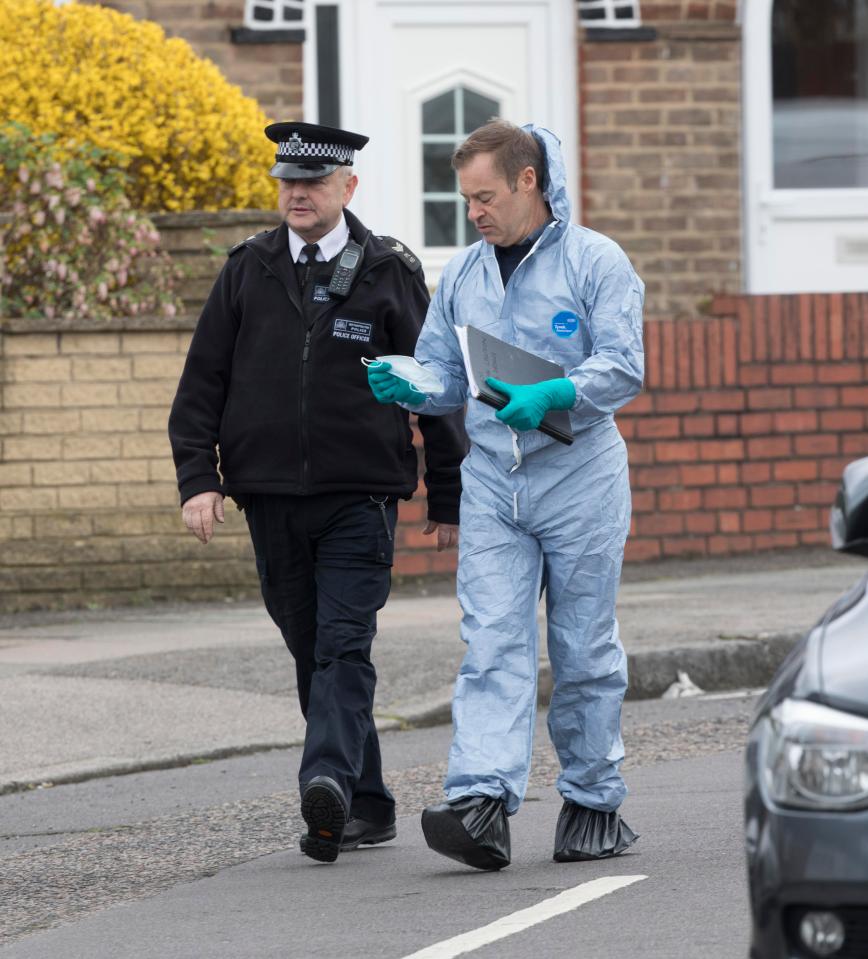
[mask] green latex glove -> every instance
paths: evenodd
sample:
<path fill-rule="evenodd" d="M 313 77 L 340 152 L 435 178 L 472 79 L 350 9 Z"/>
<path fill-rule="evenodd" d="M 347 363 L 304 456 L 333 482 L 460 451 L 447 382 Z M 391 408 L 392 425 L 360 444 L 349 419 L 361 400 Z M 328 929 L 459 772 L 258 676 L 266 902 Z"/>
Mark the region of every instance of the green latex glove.
<path fill-rule="evenodd" d="M 568 378 L 560 378 L 527 385 L 512 385 L 490 377 L 485 382 L 491 387 L 507 396 L 509 403 L 495 414 L 497 418 L 514 429 L 521 431 L 537 428 L 548 410 L 566 410 L 572 408 L 576 399 L 575 387 Z"/>
<path fill-rule="evenodd" d="M 426 395 L 417 390 L 405 380 L 391 373 L 391 364 L 387 362 L 378 362 L 367 367 L 367 376 L 369 385 L 377 401 L 382 404 L 395 403 L 405 403 L 409 405 L 418 405 L 426 401 Z"/>

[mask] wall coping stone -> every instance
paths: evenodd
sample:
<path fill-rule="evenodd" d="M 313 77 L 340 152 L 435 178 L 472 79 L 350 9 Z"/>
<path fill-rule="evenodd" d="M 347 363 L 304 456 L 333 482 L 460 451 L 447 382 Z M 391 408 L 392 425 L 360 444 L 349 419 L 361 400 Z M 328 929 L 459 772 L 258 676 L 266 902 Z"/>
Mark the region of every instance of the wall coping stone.
<path fill-rule="evenodd" d="M 226 226 L 242 225 L 248 223 L 259 225 L 264 221 L 273 221 L 277 226 L 281 221 L 278 210 L 261 210 L 249 209 L 246 210 L 198 211 L 154 213 L 147 214 L 158 229 L 187 228 L 216 228 Z"/>
<path fill-rule="evenodd" d="M 186 332 L 194 329 L 198 318 L 198 313 L 183 313 L 171 317 L 159 315 L 149 315 L 103 318 L 75 318 L 71 319 L 36 317 L 0 317 L 0 334 L 26 334 L 100 332 Z"/>

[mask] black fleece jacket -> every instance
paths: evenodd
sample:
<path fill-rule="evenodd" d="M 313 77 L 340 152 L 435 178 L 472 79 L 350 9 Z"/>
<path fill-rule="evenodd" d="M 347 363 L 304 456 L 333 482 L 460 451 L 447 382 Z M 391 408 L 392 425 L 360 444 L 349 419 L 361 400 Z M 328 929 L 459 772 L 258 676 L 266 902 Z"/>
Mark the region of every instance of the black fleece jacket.
<path fill-rule="evenodd" d="M 289 250 L 286 224 L 248 239 L 231 251 L 198 321 L 169 418 L 169 431 L 182 503 L 198 493 L 215 490 L 242 501 L 244 493 L 309 494 L 344 491 L 410 498 L 417 486 L 418 466 L 407 412 L 396 405 L 379 405 L 370 391 L 361 357 L 412 353 L 430 300 L 418 260 L 396 241 L 372 235 L 354 215 L 344 211 L 352 237 L 365 251 L 348 297 L 324 300 L 324 288 L 308 284 L 305 305 Z M 418 418 L 424 442 L 429 519 L 457 524 L 460 493 L 460 464 L 469 446 L 460 415 Z"/>

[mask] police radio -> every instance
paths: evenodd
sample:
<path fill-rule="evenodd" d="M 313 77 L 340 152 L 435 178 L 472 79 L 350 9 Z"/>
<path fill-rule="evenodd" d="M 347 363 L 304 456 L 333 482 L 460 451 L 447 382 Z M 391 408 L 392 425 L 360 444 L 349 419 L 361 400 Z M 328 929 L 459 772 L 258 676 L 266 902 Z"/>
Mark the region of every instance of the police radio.
<path fill-rule="evenodd" d="M 328 289 L 328 293 L 343 297 L 348 295 L 354 278 L 362 262 L 364 247 L 350 239 L 341 253 L 336 267 L 332 275 Z"/>

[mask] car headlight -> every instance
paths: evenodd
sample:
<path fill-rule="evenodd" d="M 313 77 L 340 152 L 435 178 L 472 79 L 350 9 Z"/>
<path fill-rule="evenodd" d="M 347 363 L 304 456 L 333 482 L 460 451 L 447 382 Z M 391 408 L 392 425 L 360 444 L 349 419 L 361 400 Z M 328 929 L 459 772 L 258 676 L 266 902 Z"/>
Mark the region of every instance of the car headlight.
<path fill-rule="evenodd" d="M 773 709 L 768 719 L 762 764 L 765 783 L 770 797 L 780 805 L 819 810 L 848 810 L 868 807 L 868 720 L 812 702 L 797 700 L 785 700 Z"/>

